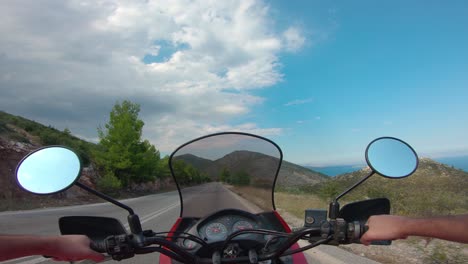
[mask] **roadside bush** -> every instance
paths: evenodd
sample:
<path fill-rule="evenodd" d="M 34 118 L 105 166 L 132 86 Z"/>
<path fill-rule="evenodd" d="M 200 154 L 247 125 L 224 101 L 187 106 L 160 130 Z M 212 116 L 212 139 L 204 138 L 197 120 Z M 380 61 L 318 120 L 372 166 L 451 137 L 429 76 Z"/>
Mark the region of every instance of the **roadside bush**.
<path fill-rule="evenodd" d="M 335 181 L 330 181 L 323 183 L 323 184 L 318 192 L 319 197 L 327 201 L 332 199 L 334 198 L 341 193 L 342 189 L 343 189 L 341 185 L 339 185 L 339 183 Z"/>
<path fill-rule="evenodd" d="M 98 189 L 106 193 L 114 193 L 120 189 L 122 185 L 120 181 L 112 172 L 108 172 L 102 177 L 98 180 L 97 185 Z"/>

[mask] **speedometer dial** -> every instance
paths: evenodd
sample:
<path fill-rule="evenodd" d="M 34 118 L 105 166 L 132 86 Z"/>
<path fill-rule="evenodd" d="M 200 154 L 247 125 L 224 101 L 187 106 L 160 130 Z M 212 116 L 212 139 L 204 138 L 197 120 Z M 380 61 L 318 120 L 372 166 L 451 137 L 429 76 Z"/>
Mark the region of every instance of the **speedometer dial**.
<path fill-rule="evenodd" d="M 227 236 L 227 229 L 225 225 L 220 223 L 212 223 L 208 225 L 207 226 L 205 232 L 207 238 L 211 240 L 221 240 L 226 238 Z"/>
<path fill-rule="evenodd" d="M 241 230 L 252 229 L 254 228 L 252 224 L 251 223 L 247 221 L 241 220 L 242 221 L 237 221 L 233 226 L 233 231 L 237 231 Z"/>
<path fill-rule="evenodd" d="M 197 244 L 196 242 L 189 239 L 184 239 L 182 244 L 185 248 L 191 250 L 189 249 L 194 249 Z"/>

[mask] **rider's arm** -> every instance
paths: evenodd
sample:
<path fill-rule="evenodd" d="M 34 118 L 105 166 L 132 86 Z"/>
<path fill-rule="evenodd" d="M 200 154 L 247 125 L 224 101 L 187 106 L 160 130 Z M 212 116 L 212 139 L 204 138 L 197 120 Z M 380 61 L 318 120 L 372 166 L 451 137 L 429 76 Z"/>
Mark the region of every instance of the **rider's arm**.
<path fill-rule="evenodd" d="M 378 215 L 370 217 L 368 223 L 368 231 L 361 237 L 361 242 L 366 245 L 375 240 L 388 240 L 403 239 L 409 236 L 417 236 L 430 237 L 464 243 L 468 243 L 468 214 L 464 215 L 423 218 L 411 218 L 399 216 L 387 215 Z"/>
<path fill-rule="evenodd" d="M 90 241 L 88 237 L 80 235 L 48 236 L 16 235 L 0 235 L 0 261 L 32 255 L 43 255 L 50 256 L 57 260 L 79 260 L 90 259 L 98 262 L 103 260 L 104 256 L 90 249 Z"/>

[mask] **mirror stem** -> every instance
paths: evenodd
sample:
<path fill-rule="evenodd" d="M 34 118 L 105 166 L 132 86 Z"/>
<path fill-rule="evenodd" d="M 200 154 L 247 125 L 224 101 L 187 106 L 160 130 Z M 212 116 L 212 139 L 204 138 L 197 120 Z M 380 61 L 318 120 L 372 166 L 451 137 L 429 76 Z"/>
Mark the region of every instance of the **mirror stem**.
<path fill-rule="evenodd" d="M 348 193 L 356 187 L 361 184 L 365 181 L 376 172 L 372 171 L 369 175 L 365 177 L 358 182 L 356 183 L 348 189 L 339 195 L 334 199 L 334 203 L 337 203 L 338 199 L 339 199 Z"/>
<path fill-rule="evenodd" d="M 108 196 L 104 194 L 92 189 L 85 185 L 84 185 L 77 181 L 76 183 L 75 181 L 75 185 L 85 190 L 86 191 L 91 193 L 111 203 L 124 209 L 128 211 L 130 215 L 134 215 L 134 211 L 129 207 Z"/>
<path fill-rule="evenodd" d="M 328 210 L 329 215 L 329 219 L 334 219 L 338 218 L 340 208 L 340 204 L 335 200 L 329 204 L 329 212 Z"/>

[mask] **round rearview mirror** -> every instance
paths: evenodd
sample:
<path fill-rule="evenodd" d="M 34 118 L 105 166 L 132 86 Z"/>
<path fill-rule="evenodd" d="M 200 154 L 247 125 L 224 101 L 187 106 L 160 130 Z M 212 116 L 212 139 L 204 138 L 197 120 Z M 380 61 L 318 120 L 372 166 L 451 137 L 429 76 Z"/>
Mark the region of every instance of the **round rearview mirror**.
<path fill-rule="evenodd" d="M 402 178 L 411 175 L 418 168 L 418 158 L 416 153 L 412 147 L 405 142 L 399 139 L 390 137 L 384 137 L 373 140 L 368 146 L 366 150 L 366 161 L 372 170 L 383 176 L 391 178 Z"/>
<path fill-rule="evenodd" d="M 80 175 L 81 169 L 81 163 L 79 158 L 76 153 L 65 147 L 53 146 L 39 149 L 27 155 L 19 164 L 16 170 L 17 183 L 26 191 L 36 194 L 53 194 L 67 189 L 73 185 Z"/>

